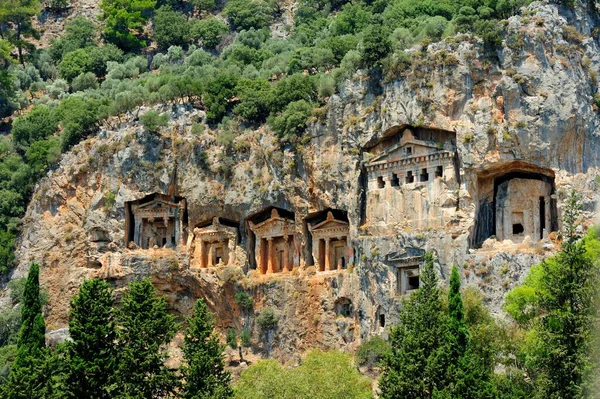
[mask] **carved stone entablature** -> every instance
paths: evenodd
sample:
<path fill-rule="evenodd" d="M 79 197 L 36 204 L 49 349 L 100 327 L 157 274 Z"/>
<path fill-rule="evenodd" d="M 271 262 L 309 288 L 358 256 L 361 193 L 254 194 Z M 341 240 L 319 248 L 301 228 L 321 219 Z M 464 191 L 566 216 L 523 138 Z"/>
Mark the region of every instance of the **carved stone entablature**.
<path fill-rule="evenodd" d="M 349 224 L 346 220 L 340 220 L 335 218 L 332 211 L 327 211 L 325 220 L 312 223 L 308 223 L 308 228 L 312 238 L 312 254 L 315 261 L 315 265 L 318 271 L 342 270 L 346 268 L 353 259 L 353 250 L 348 244 Z M 340 211 L 344 216 L 346 212 Z"/>
<path fill-rule="evenodd" d="M 192 268 L 204 268 L 222 265 L 224 266 L 231 265 L 235 262 L 235 250 L 238 240 L 238 232 L 236 227 L 232 225 L 227 225 L 221 222 L 220 218 L 215 217 L 211 224 L 194 228 L 194 237 L 192 245 L 191 258 L 190 264 Z"/>
<path fill-rule="evenodd" d="M 185 246 L 186 212 L 186 202 L 184 198 L 159 194 L 152 194 L 139 200 L 126 202 L 126 243 L 129 247 L 131 242 L 135 247 L 146 249 L 157 247 L 176 248 Z"/>
<path fill-rule="evenodd" d="M 418 248 L 411 247 L 407 247 L 399 251 L 388 253 L 385 258 L 387 262 L 398 264 L 419 264 L 423 262 L 425 254 L 425 250 Z"/>

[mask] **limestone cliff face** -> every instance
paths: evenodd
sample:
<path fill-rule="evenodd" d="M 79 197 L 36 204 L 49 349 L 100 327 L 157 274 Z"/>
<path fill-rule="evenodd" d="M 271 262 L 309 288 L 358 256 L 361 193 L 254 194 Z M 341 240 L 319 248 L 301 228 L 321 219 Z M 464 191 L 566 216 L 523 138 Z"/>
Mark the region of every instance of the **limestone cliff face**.
<path fill-rule="evenodd" d="M 31 260 L 42 264 L 41 283 L 49 290 L 48 329 L 65 327 L 69 301 L 83 279 L 96 276 L 108 279 L 119 289 L 139 276 L 150 276 L 176 313 L 188 314 L 196 297 L 206 298 L 222 326 L 249 326 L 252 331 L 256 350 L 287 361 L 309 346 L 350 349 L 373 334 L 385 335 L 396 319 L 402 288 L 401 266 L 418 262 L 423 251 L 434 251 L 441 276 L 446 278 L 452 265 L 459 265 L 465 283 L 480 286 L 493 310 L 499 314 L 503 294 L 523 279 L 529 267 L 552 253 L 558 244 L 555 238 L 563 202 L 571 188 L 582 194 L 586 227 L 596 221 L 600 199 L 600 119 L 593 103 L 600 63 L 600 49 L 594 20 L 583 10 L 565 11 L 553 5 L 534 3 L 521 15 L 508 19 L 509 34 L 496 58 L 484 56 L 482 44 L 470 36 L 414 49 L 413 66 L 382 82 L 359 73 L 328 101 L 324 118 L 312 122 L 308 130 L 311 142 L 296 149 L 284 145 L 266 128 L 240 132 L 230 150 L 217 145 L 215 131 L 192 134 L 191 124 L 202 119 L 204 113 L 185 106 L 163 108 L 171 114 L 170 126 L 158 134 L 147 133 L 134 120 L 109 129 L 75 147 L 38 186 L 29 207 L 17 253 L 19 264 L 12 278 L 24 277 Z M 374 164 L 372 148 L 408 126 L 415 132 L 428 128 L 451 133 L 454 157 L 444 177 L 435 176 L 435 192 L 426 184 L 407 182 L 400 188 L 408 206 L 390 223 L 373 223 L 371 211 L 379 206 L 395 212 L 394 192 L 379 191 L 367 167 Z M 126 247 L 127 203 L 155 192 L 186 198 L 186 241 L 176 249 Z M 297 266 L 291 272 L 262 275 L 256 268 L 254 245 L 247 218 L 271 205 L 293 213 Z M 348 243 L 354 252 L 344 270 L 322 272 L 312 265 L 312 245 L 304 218 L 327 209 L 346 211 L 349 224 Z M 194 268 L 193 228 L 217 216 L 237 223 L 239 241 L 234 264 L 203 269 Z M 494 232 L 502 222 L 495 209 L 498 187 L 512 177 L 547 182 L 543 192 L 520 187 L 517 191 L 543 218 L 514 208 L 507 220 L 516 237 L 529 218 L 538 218 L 534 233 L 518 240 L 497 242 Z M 280 320 L 274 333 L 262 333 L 251 315 L 242 314 L 234 300 L 235 292 L 243 290 L 253 297 L 255 316 L 265 307 L 275 308 Z M 434 212 L 444 206 L 440 223 L 416 223 Z"/>

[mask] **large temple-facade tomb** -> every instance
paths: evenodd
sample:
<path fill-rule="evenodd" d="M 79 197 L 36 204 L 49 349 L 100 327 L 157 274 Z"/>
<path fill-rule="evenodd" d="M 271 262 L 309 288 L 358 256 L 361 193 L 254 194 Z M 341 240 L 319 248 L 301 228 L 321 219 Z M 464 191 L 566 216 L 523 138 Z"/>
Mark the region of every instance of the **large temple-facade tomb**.
<path fill-rule="evenodd" d="M 126 203 L 126 224 L 125 228 L 126 234 L 125 243 L 142 249 L 161 248 L 185 248 L 185 233 L 187 228 L 185 219 L 186 213 L 186 200 L 182 198 L 160 194 L 152 194 L 139 200 Z"/>
<path fill-rule="evenodd" d="M 457 202 L 455 193 L 458 188 L 458 182 L 455 141 L 455 133 L 429 128 L 415 128 L 408 126 L 400 126 L 386 132 L 378 143 L 368 149 L 372 155 L 365 167 L 367 180 L 366 221 L 369 225 L 388 227 L 399 224 L 404 225 L 409 228 L 443 228 L 451 219 L 455 213 Z"/>
<path fill-rule="evenodd" d="M 327 211 L 325 220 L 315 223 L 308 223 L 308 229 L 310 233 L 312 242 L 312 254 L 317 271 L 329 271 L 346 269 L 354 256 L 352 247 L 348 244 L 349 224 L 347 220 L 340 220 L 335 218 L 332 211 Z"/>
<path fill-rule="evenodd" d="M 193 231 L 194 235 L 190 252 L 190 266 L 193 268 L 204 268 L 218 266 L 229 266 L 235 263 L 236 248 L 238 241 L 238 229 L 231 223 L 225 224 L 219 217 L 215 217 L 210 225 L 205 224 L 197 226 Z"/>
<path fill-rule="evenodd" d="M 294 267 L 299 266 L 299 258 L 296 253 L 296 240 L 295 221 L 291 218 L 280 216 L 278 209 L 273 207 L 269 218 L 256 224 L 250 221 L 249 226 L 255 237 L 255 245 L 254 249 L 256 265 L 261 274 L 268 274 L 293 271 Z"/>

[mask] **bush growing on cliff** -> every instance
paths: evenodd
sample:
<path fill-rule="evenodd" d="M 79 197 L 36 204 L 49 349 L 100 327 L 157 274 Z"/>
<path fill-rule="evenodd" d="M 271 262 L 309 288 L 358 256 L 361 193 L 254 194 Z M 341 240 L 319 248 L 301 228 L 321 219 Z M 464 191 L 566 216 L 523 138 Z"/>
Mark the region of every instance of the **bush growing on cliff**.
<path fill-rule="evenodd" d="M 144 127 L 147 131 L 152 133 L 156 133 L 163 127 L 168 126 L 168 115 L 159 113 L 158 111 L 150 110 L 145 114 L 140 117 L 140 119 Z"/>
<path fill-rule="evenodd" d="M 359 365 L 368 367 L 368 369 L 372 369 L 380 363 L 390 350 L 390 346 L 388 342 L 379 337 L 374 337 L 369 340 L 361 344 L 356 353 L 356 358 Z"/>

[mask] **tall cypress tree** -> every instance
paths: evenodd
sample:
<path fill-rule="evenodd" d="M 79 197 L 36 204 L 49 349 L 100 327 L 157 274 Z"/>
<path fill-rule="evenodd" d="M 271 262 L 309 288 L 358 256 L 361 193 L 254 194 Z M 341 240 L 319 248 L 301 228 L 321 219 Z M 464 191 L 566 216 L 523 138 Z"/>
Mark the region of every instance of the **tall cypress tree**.
<path fill-rule="evenodd" d="M 195 304 L 193 317 L 188 320 L 188 326 L 186 330 L 183 350 L 186 365 L 182 370 L 184 378 L 186 382 L 183 388 L 183 399 L 224 399 L 234 396 L 230 384 L 231 378 L 230 374 L 224 370 L 223 352 L 226 346 L 220 344 L 214 329 L 215 325 L 213 316 L 208 309 L 204 301 L 200 299 Z"/>
<path fill-rule="evenodd" d="M 177 386 L 177 379 L 175 374 L 165 366 L 166 353 L 165 347 L 173 338 L 177 329 L 174 317 L 167 312 L 165 298 L 157 296 L 156 291 L 149 279 L 145 279 L 131 283 L 123 298 L 123 305 L 119 312 L 118 348 L 119 360 L 114 395 L 118 397 L 129 398 L 166 398 L 172 396 Z"/>
<path fill-rule="evenodd" d="M 420 276 L 421 280 L 419 289 L 404 300 L 400 312 L 400 324 L 392 329 L 390 335 L 391 352 L 383 359 L 383 373 L 380 380 L 381 398 L 386 399 L 425 398 L 431 398 L 434 392 L 443 386 L 445 376 L 444 353 L 444 338 L 445 320 L 441 304 L 440 292 L 432 254 L 428 253 L 425 258 L 425 263 Z"/>
<path fill-rule="evenodd" d="M 465 320 L 465 312 L 462 297 L 460 290 L 461 284 L 458 269 L 454 266 L 451 273 L 450 284 L 448 295 L 448 312 L 444 342 L 443 341 L 444 364 L 446 368 L 446 377 L 444 383 L 438 387 L 439 391 L 433 397 L 440 398 L 485 399 L 493 399 L 497 394 L 494 386 L 490 381 L 494 365 L 487 364 L 472 350 L 471 345 L 469 329 Z"/>
<path fill-rule="evenodd" d="M 69 316 L 69 329 L 72 342 L 67 343 L 68 363 L 68 368 L 66 385 L 70 396 L 76 398 L 82 398 L 99 399 L 112 397 L 107 390 L 109 383 L 113 379 L 116 366 L 116 332 L 110 286 L 105 282 L 98 279 L 84 281 L 79 292 L 71 301 L 71 310 Z"/>
<path fill-rule="evenodd" d="M 39 279 L 39 264 L 32 263 L 25 286 L 21 312 L 21 327 L 17 345 L 17 355 L 9 379 L 3 388 L 3 397 L 11 399 L 27 399 L 44 398 L 45 387 L 48 381 L 48 376 L 43 372 L 46 359 L 45 340 L 45 323 L 42 313 L 42 306 L 40 298 Z"/>
<path fill-rule="evenodd" d="M 597 239 L 592 233 L 584 239 L 577 231 L 581 207 L 577 193 L 573 191 L 567 201 L 563 215 L 564 240 L 560 252 L 552 259 L 542 263 L 543 274 L 540 283 L 540 318 L 534 326 L 539 338 L 539 348 L 534 354 L 535 364 L 541 372 L 537 382 L 539 397 L 562 398 L 584 398 L 589 396 L 588 388 L 593 392 L 597 387 L 587 387 L 587 378 L 593 366 L 591 346 L 593 342 L 593 328 L 598 319 L 596 301 L 598 297 L 599 273 L 599 260 L 593 258 L 596 249 L 592 250 L 593 245 L 597 245 Z"/>

